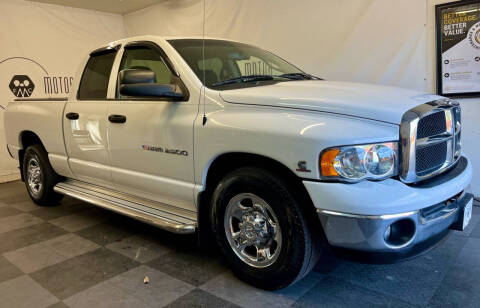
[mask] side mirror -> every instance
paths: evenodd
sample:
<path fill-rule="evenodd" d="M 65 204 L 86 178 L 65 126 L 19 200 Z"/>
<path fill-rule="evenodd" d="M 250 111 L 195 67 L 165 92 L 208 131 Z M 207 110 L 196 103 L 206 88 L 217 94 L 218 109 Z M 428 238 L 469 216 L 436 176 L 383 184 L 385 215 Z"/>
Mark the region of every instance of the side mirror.
<path fill-rule="evenodd" d="M 183 99 L 183 95 L 175 92 L 175 86 L 168 84 L 162 84 L 156 83 L 156 77 L 153 71 L 146 69 L 126 69 L 119 72 L 119 93 L 124 96 L 143 97 L 147 97 L 168 98 L 174 100 L 179 100 Z"/>

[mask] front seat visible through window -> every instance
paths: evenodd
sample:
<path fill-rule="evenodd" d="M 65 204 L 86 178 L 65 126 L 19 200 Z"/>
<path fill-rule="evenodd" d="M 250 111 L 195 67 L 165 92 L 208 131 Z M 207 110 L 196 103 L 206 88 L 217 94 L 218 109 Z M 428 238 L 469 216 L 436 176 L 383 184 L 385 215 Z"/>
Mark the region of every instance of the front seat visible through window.
<path fill-rule="evenodd" d="M 137 47 L 129 47 L 125 52 L 122 58 L 120 66 L 120 71 L 127 69 L 137 69 L 150 70 L 155 73 L 156 83 L 165 84 L 171 84 L 176 86 L 178 90 L 178 86 L 175 82 L 174 76 L 157 52 L 150 48 L 145 46 L 139 46 Z M 123 98 L 118 92 L 118 87 L 117 89 L 117 98 Z"/>

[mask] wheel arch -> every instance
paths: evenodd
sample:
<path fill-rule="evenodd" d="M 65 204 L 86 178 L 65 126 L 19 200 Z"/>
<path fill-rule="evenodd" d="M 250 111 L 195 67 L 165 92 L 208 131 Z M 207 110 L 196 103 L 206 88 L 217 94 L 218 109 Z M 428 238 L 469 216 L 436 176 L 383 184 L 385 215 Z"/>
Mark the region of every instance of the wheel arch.
<path fill-rule="evenodd" d="M 197 195 L 198 212 L 199 238 L 201 244 L 209 241 L 210 237 L 209 218 L 209 214 L 211 206 L 211 197 L 218 183 L 224 177 L 231 171 L 244 167 L 252 167 L 267 170 L 281 177 L 284 182 L 291 188 L 295 196 L 299 201 L 303 211 L 305 211 L 306 217 L 313 218 L 312 223 L 320 226 L 313 202 L 308 193 L 300 178 L 294 172 L 281 162 L 266 156 L 262 155 L 244 152 L 227 152 L 216 157 L 208 164 L 203 173 L 203 178 L 204 190 Z"/>
<path fill-rule="evenodd" d="M 20 149 L 18 154 L 19 158 L 19 163 L 21 178 L 22 181 L 24 181 L 23 168 L 23 159 L 25 152 L 25 151 L 29 146 L 33 145 L 38 144 L 44 147 L 44 146 L 39 136 L 35 133 L 31 131 L 27 130 L 23 131 L 19 134 L 19 141 Z"/>

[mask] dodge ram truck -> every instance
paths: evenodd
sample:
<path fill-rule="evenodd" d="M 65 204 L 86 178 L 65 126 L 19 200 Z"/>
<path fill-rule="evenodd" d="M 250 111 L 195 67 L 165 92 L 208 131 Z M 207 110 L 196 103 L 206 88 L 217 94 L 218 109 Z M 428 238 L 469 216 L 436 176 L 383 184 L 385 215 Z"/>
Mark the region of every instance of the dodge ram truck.
<path fill-rule="evenodd" d="M 391 87 L 354 83 L 327 81 L 307 73 L 270 52 L 244 43 L 220 39 L 143 36 L 115 41 L 91 52 L 82 62 L 68 99 L 18 99 L 8 104 L 4 118 L 8 152 L 17 160 L 30 198 L 38 205 L 53 205 L 67 195 L 180 234 L 197 233 L 200 241 L 211 239 L 237 276 L 256 287 L 272 290 L 291 285 L 306 275 L 328 249 L 388 258 L 413 256 L 436 244 L 452 229 L 463 230 L 470 221 L 473 196 L 466 191 L 472 177 L 471 163 L 461 150 L 461 109 L 457 102 L 444 97 Z"/>

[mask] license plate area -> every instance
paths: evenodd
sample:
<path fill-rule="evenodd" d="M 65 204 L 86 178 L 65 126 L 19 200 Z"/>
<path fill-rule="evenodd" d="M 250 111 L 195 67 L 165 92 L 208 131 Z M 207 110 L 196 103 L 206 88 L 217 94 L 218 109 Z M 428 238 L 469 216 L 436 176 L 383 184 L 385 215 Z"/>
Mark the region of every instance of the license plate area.
<path fill-rule="evenodd" d="M 466 194 L 463 198 L 457 201 L 459 204 L 458 218 L 456 222 L 452 224 L 451 229 L 457 230 L 460 231 L 464 231 L 467 227 L 469 224 L 471 220 L 473 207 L 473 195 L 471 194 Z"/>
<path fill-rule="evenodd" d="M 465 229 L 468 225 L 470 221 L 472 216 L 473 200 L 472 198 L 468 203 L 463 212 L 463 218 L 462 229 L 465 230 Z"/>

